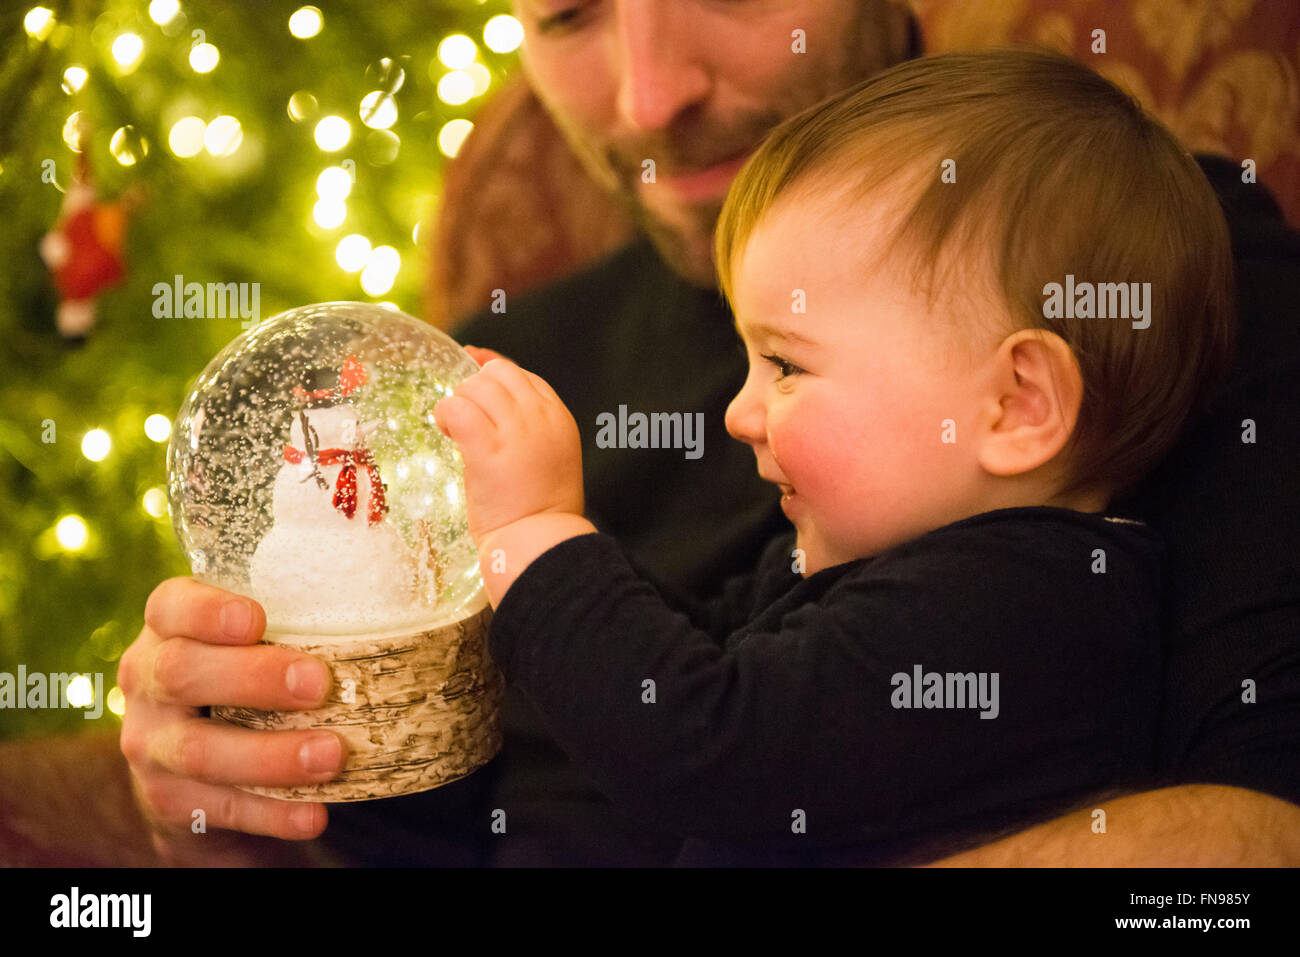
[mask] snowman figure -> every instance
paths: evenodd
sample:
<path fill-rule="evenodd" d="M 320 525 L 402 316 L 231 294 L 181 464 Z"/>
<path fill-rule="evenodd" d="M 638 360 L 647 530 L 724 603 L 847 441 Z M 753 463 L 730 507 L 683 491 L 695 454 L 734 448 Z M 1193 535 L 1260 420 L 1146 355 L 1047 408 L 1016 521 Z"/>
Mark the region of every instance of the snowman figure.
<path fill-rule="evenodd" d="M 292 424 L 282 466 L 273 485 L 272 526 L 254 551 L 249 570 L 253 596 L 264 605 L 272 629 L 300 634 L 356 633 L 381 630 L 408 615 L 412 599 L 407 582 L 412 559 L 409 548 L 386 517 L 387 507 L 383 482 L 371 451 L 365 445 L 366 427 L 347 398 L 366 382 L 365 367 L 350 356 L 340 373 L 323 373 L 337 384 L 316 388 L 294 388 L 300 406 Z"/>

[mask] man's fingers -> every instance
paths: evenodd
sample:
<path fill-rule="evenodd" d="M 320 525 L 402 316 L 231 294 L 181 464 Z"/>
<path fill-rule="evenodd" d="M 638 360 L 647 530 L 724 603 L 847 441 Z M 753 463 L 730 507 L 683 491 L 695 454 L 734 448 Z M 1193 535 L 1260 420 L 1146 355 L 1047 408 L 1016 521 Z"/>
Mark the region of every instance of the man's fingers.
<path fill-rule="evenodd" d="M 133 682 L 153 700 L 163 704 L 197 707 L 216 705 L 230 705 L 271 710 L 298 710 L 316 708 L 324 704 L 332 682 L 329 670 L 319 659 L 285 647 L 261 644 L 251 647 L 222 647 L 186 638 L 175 638 L 159 643 L 132 663 Z"/>
<path fill-rule="evenodd" d="M 236 788 L 193 781 L 167 774 L 157 774 L 145 780 L 136 779 L 133 785 L 147 816 L 165 841 L 183 841 L 188 845 L 200 846 L 210 838 L 204 833 L 194 833 L 194 823 L 202 819 L 205 830 L 224 829 L 290 840 L 304 840 L 319 836 L 328 822 L 327 808 L 322 804 L 290 802 L 244 792 Z"/>
<path fill-rule="evenodd" d="M 231 726 L 213 719 L 193 718 L 174 723 L 152 735 L 148 742 L 149 757 L 153 764 L 181 777 L 208 783 L 282 787 L 324 782 L 336 776 L 346 760 L 346 749 L 341 738 L 332 732 L 308 730 L 278 731 L 259 731 Z"/>
<path fill-rule="evenodd" d="M 145 608 L 145 624 L 160 637 L 184 636 L 200 641 L 219 644 L 251 644 L 259 640 L 266 626 L 265 612 L 256 601 L 189 578 L 175 578 L 162 582 L 151 594 Z"/>

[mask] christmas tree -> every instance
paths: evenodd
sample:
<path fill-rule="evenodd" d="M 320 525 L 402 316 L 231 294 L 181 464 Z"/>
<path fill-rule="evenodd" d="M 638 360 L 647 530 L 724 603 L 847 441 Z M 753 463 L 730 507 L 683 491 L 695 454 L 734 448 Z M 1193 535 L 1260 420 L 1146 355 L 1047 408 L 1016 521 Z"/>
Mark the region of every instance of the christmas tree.
<path fill-rule="evenodd" d="M 116 725 L 122 698 L 115 686 L 116 662 L 141 629 L 146 596 L 163 578 L 190 573 L 166 513 L 165 454 L 170 425 L 192 379 L 221 347 L 250 324 L 293 306 L 329 300 L 382 301 L 419 316 L 424 272 L 420 236 L 437 207 L 443 163 L 458 149 L 484 96 L 514 67 L 521 33 L 504 0 L 447 0 L 425 3 L 233 3 L 216 0 L 70 0 L 7 8 L 0 16 L 0 203 L 5 220 L 0 243 L 8 268 L 0 272 L 0 528 L 0 674 L 85 675 L 42 707 L 0 699 L 0 738 Z"/>

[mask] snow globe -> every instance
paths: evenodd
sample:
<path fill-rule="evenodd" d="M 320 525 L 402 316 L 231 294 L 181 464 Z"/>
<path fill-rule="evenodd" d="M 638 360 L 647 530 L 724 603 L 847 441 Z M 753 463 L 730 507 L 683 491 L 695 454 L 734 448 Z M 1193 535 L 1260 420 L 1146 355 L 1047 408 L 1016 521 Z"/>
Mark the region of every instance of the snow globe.
<path fill-rule="evenodd" d="M 175 421 L 168 450 L 169 503 L 175 529 L 197 579 L 255 598 L 267 611 L 265 642 L 289 646 L 325 660 L 334 679 L 326 706 L 312 711 L 275 712 L 224 706 L 212 708 L 213 717 L 252 729 L 327 728 L 344 737 L 349 757 L 341 775 L 319 786 L 247 789 L 283 799 L 336 802 L 366 800 L 426 790 L 468 775 L 492 758 L 502 743 L 498 711 L 505 683 L 487 654 L 486 635 L 490 614 L 466 520 L 460 454 L 434 423 L 433 405 L 478 366 L 452 339 L 431 326 L 386 306 L 339 301 L 296 308 L 255 325 L 224 348 L 201 373 Z"/>

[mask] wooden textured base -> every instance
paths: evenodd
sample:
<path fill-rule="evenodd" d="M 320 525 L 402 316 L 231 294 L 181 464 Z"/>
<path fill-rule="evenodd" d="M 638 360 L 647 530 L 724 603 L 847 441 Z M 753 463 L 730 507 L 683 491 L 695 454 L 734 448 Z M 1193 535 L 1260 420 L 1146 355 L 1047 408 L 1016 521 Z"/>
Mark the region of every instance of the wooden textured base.
<path fill-rule="evenodd" d="M 237 726 L 261 730 L 324 728 L 339 733 L 350 750 L 343 773 L 325 784 L 286 788 L 249 787 L 244 790 L 281 799 L 320 802 L 351 802 L 416 793 L 462 778 L 485 764 L 500 750 L 502 735 L 498 714 L 505 682 L 487 654 L 487 628 L 492 609 L 486 607 L 464 619 L 409 633 L 339 638 L 308 636 L 268 635 L 265 640 L 317 656 L 330 666 L 334 680 L 327 704 L 318 710 L 298 712 L 272 712 L 236 707 L 214 707 L 211 714 Z"/>

